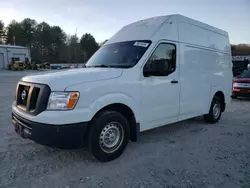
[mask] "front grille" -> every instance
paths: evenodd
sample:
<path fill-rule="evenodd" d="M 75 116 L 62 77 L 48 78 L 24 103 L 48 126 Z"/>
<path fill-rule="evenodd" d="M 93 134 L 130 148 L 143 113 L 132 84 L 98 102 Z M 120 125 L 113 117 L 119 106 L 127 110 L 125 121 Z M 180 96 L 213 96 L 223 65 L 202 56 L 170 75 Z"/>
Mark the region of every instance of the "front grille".
<path fill-rule="evenodd" d="M 249 93 L 249 89 L 243 88 L 241 88 L 240 91 L 240 93 L 244 93 L 245 94 Z"/>
<path fill-rule="evenodd" d="M 36 115 L 40 113 L 46 109 L 50 93 L 50 89 L 48 85 L 29 83 L 20 81 L 17 86 L 16 95 L 16 106 L 21 110 L 33 115 Z"/>
<path fill-rule="evenodd" d="M 37 100 L 39 95 L 40 89 L 41 88 L 34 87 L 33 90 L 32 94 L 30 98 L 30 104 L 29 109 L 32 111 L 36 109 Z"/>
<path fill-rule="evenodd" d="M 30 90 L 30 86 L 26 86 L 21 84 L 19 85 L 18 96 L 21 96 L 17 99 L 19 99 L 18 102 L 19 104 L 25 106 L 25 107 L 27 106 L 27 102 L 28 96 Z"/>

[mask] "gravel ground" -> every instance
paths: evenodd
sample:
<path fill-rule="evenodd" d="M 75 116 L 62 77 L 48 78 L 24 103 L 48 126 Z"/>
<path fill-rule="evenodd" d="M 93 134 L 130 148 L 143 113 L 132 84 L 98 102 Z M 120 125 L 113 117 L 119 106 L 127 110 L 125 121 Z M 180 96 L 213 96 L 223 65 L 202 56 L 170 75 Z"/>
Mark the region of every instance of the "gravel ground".
<path fill-rule="evenodd" d="M 0 187 L 11 187 L 26 188 L 30 187 L 45 188 L 58 187 L 62 188 L 99 187 L 136 187 L 140 188 L 155 187 L 153 188 L 162 187 L 177 188 L 182 187 L 193 188 L 213 188 L 217 187 L 234 188 L 240 187 L 245 188 L 250 188 L 250 100 L 234 100 L 223 114 L 220 122 L 214 125 L 203 123 L 202 118 L 197 118 L 170 125 L 142 133 L 137 143 L 130 143 L 122 156 L 116 160 L 106 163 L 101 163 L 93 159 L 91 155 L 83 149 L 70 151 L 51 148 L 37 144 L 32 141 L 23 139 L 15 133 L 11 121 L 11 104 L 14 98 L 15 85 L 22 75 L 31 73 L 32 71 L 16 72 L 0 71 L 0 166 Z"/>

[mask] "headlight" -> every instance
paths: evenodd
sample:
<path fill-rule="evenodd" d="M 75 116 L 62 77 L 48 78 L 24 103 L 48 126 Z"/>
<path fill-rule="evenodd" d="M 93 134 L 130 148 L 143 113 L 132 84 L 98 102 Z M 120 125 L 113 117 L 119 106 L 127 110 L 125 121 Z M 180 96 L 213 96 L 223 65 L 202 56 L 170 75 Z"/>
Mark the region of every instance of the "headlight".
<path fill-rule="evenodd" d="M 79 98 L 79 92 L 51 92 L 49 99 L 49 101 L 47 107 L 48 110 L 70 110 L 74 108 Z"/>

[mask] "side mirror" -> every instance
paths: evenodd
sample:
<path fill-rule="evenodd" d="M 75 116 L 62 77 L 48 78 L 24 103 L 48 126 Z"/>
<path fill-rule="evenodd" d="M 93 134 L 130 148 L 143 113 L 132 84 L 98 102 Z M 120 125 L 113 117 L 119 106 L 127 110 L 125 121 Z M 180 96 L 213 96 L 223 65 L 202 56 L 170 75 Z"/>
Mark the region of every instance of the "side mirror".
<path fill-rule="evenodd" d="M 154 76 L 167 76 L 169 72 L 168 68 L 168 64 L 166 60 L 164 59 L 158 59 L 160 60 L 155 60 L 151 61 L 150 66 L 145 66 L 143 73 L 145 77 Z"/>

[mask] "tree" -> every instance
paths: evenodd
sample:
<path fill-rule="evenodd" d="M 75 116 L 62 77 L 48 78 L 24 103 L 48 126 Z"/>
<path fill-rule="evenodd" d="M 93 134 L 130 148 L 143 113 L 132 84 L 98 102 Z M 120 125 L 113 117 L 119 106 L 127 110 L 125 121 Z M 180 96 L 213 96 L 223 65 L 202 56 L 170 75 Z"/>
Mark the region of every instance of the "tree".
<path fill-rule="evenodd" d="M 2 36 L 5 31 L 7 38 L 6 40 L 7 44 L 26 46 L 26 47 L 30 48 L 32 60 L 47 61 L 52 63 L 65 62 L 84 62 L 90 58 L 95 52 L 99 47 L 95 39 L 91 34 L 87 33 L 82 36 L 80 42 L 76 35 L 72 35 L 67 38 L 65 32 L 58 26 L 51 26 L 45 22 L 37 23 L 34 19 L 26 18 L 20 22 L 13 20 L 5 29 L 3 24 L 0 20 L 0 36 Z M 0 37 L 0 44 L 2 40 Z"/>
<path fill-rule="evenodd" d="M 100 43 L 99 44 L 100 47 L 104 45 L 108 40 L 106 38 L 106 40 Z"/>
<path fill-rule="evenodd" d="M 8 25 L 7 30 L 7 43 L 9 44 L 24 45 L 24 41 L 22 35 L 22 28 L 20 24 L 14 20 Z"/>
<path fill-rule="evenodd" d="M 232 56 L 235 56 L 236 54 L 236 45 L 231 45 L 231 52 Z"/>
<path fill-rule="evenodd" d="M 69 36 L 67 41 L 68 49 L 68 60 L 71 62 L 79 62 L 84 61 L 83 56 L 83 50 L 82 52 L 78 37 L 76 35 L 73 35 Z"/>
<path fill-rule="evenodd" d="M 34 34 L 34 41 L 32 44 L 31 49 L 32 55 L 37 57 L 43 61 L 56 62 L 58 62 L 60 58 L 60 50 L 64 48 L 64 46 L 66 39 L 66 35 L 63 31 L 59 26 L 51 26 L 45 22 L 39 23 L 36 27 Z"/>
<path fill-rule="evenodd" d="M 26 46 L 30 48 L 32 44 L 32 43 L 34 40 L 34 35 L 36 27 L 37 24 L 35 20 L 27 18 L 25 19 L 20 23 L 20 27 L 22 28 L 21 34 L 23 39 L 23 45 Z"/>
<path fill-rule="evenodd" d="M 2 20 L 0 20 L 0 34 L 1 36 L 4 32 L 4 22 L 3 24 Z"/>
<path fill-rule="evenodd" d="M 0 19 L 0 44 L 3 44 L 4 43 L 5 35 L 4 37 L 5 33 L 4 28 L 4 24 Z"/>
<path fill-rule="evenodd" d="M 248 44 L 239 44 L 237 45 L 231 45 L 231 49 L 233 57 L 234 56 L 241 56 L 250 55 L 250 45 Z"/>
<path fill-rule="evenodd" d="M 28 18 L 26 18 L 21 22 L 19 23 L 14 20 L 11 22 L 7 28 L 7 43 L 12 44 L 20 45 L 30 47 L 33 41 L 34 34 L 36 25 L 36 21 Z"/>
<path fill-rule="evenodd" d="M 65 44 L 66 40 L 66 35 L 62 29 L 58 26 L 52 26 L 50 30 L 50 36 L 51 38 L 49 50 L 50 51 L 51 59 L 54 61 L 58 61 L 60 54 L 60 49 L 63 44 Z"/>
<path fill-rule="evenodd" d="M 84 60 L 86 61 L 98 50 L 99 46 L 96 41 L 94 37 L 91 34 L 87 33 L 82 36 L 80 41 L 81 47 L 84 52 Z"/>
<path fill-rule="evenodd" d="M 49 46 L 51 42 L 50 29 L 50 25 L 45 22 L 43 22 L 37 25 L 36 26 L 34 34 L 34 40 L 32 43 L 31 50 L 31 54 L 33 58 L 34 56 L 36 60 L 37 59 L 44 61 L 48 61 L 49 51 Z"/>

